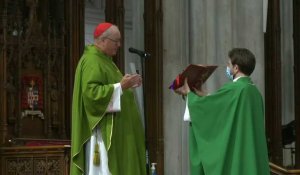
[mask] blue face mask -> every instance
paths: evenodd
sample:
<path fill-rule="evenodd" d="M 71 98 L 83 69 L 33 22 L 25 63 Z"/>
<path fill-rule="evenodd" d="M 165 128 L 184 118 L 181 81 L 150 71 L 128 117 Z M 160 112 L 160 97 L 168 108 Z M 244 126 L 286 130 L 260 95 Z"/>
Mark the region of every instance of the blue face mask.
<path fill-rule="evenodd" d="M 232 75 L 229 67 L 227 65 L 226 72 L 226 76 L 231 80 L 233 80 L 233 75 Z"/>

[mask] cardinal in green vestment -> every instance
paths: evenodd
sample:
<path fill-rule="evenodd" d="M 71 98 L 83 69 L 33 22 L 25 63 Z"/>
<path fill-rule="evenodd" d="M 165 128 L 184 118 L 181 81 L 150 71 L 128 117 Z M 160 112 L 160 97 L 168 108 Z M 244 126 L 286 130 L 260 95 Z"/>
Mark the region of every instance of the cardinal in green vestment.
<path fill-rule="evenodd" d="M 232 81 L 210 95 L 206 95 L 202 90 L 194 89 L 191 91 L 187 83 L 175 91 L 180 94 L 187 96 L 187 110 L 189 114 L 188 120 L 190 121 L 189 134 L 190 169 L 191 175 L 269 175 L 268 154 L 265 134 L 264 117 L 264 106 L 262 97 L 258 89 L 249 77 L 255 68 L 255 57 L 248 49 L 240 48 L 234 48 L 228 53 L 229 59 L 227 66 L 226 74 Z"/>
<path fill-rule="evenodd" d="M 71 158 L 71 165 L 70 174 L 75 175 L 146 175 L 146 169 L 145 142 L 144 134 L 144 130 L 138 109 L 132 89 L 141 85 L 142 80 L 140 75 L 134 74 L 123 76 L 113 61 L 112 58 L 116 53 L 121 43 L 121 37 L 119 29 L 114 25 L 110 23 L 101 23 L 96 28 L 94 34 L 95 41 L 93 45 L 87 45 L 76 69 L 73 94 L 72 115 Z"/>

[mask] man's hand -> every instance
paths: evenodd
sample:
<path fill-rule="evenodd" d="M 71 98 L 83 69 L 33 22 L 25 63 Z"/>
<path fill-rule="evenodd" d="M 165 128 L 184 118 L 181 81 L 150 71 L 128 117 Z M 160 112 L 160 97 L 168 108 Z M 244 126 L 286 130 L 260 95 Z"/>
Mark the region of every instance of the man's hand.
<path fill-rule="evenodd" d="M 183 95 L 187 95 L 190 91 L 190 89 L 187 82 L 187 77 L 184 82 L 184 85 L 179 88 L 175 89 L 175 92 L 178 94 Z"/>
<path fill-rule="evenodd" d="M 140 75 L 138 74 L 126 74 L 122 79 L 120 83 L 121 84 L 122 90 L 128 89 L 131 88 L 135 88 L 141 86 L 142 82 L 142 79 Z"/>
<path fill-rule="evenodd" d="M 190 86 L 189 88 L 187 81 L 187 77 L 184 82 L 184 85 L 181 87 L 176 89 L 175 91 L 177 94 L 184 95 L 184 96 L 188 94 L 190 91 Z M 207 92 L 202 90 L 203 89 L 199 89 L 193 88 L 193 91 L 199 96 L 206 96 L 207 94 Z"/>

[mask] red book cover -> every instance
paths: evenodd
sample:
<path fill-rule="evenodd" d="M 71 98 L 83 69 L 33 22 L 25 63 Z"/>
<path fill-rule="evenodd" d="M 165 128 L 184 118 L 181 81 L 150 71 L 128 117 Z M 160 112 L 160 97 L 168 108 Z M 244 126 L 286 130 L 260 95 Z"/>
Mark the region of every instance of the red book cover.
<path fill-rule="evenodd" d="M 182 86 L 183 86 L 185 78 L 189 79 L 188 80 L 188 84 L 192 91 L 193 88 L 200 89 L 201 89 L 202 84 L 204 83 L 215 70 L 218 66 L 214 65 L 208 65 L 194 64 L 190 64 L 190 65 L 186 67 L 184 71 L 178 75 L 177 76 L 169 88 L 170 89 L 174 90 Z"/>

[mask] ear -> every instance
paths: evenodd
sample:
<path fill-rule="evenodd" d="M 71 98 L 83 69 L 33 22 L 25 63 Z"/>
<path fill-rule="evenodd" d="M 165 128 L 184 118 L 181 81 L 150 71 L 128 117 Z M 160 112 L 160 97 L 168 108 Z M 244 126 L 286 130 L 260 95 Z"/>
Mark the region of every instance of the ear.
<path fill-rule="evenodd" d="M 99 47 L 103 44 L 104 40 L 103 38 L 99 38 L 95 39 L 95 45 L 97 45 Z"/>
<path fill-rule="evenodd" d="M 233 64 L 233 68 L 234 72 L 239 72 L 240 70 L 239 71 L 239 67 L 236 63 L 234 66 Z"/>

